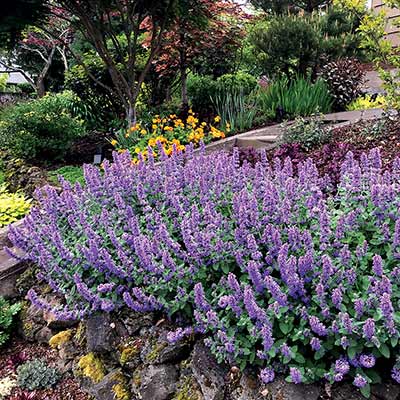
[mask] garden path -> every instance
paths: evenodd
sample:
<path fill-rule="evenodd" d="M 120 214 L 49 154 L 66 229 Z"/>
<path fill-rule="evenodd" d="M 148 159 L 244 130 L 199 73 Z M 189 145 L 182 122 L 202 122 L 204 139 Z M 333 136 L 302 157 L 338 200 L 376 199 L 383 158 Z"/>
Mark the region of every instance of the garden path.
<path fill-rule="evenodd" d="M 257 149 L 270 149 L 276 146 L 282 133 L 284 128 L 282 124 L 275 125 L 266 127 L 236 135 L 217 142 L 212 143 L 206 146 L 206 151 L 210 152 L 218 150 L 230 150 L 234 147 L 253 147 Z M 323 115 L 324 122 L 325 120 L 327 124 L 337 127 L 355 123 L 361 120 L 371 120 L 382 117 L 383 113 L 383 109 L 372 109 L 368 110 L 341 112 Z"/>

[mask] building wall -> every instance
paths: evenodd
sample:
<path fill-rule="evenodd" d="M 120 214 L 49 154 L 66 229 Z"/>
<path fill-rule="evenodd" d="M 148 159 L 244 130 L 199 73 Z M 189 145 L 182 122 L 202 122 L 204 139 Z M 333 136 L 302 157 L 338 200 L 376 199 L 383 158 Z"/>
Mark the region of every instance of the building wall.
<path fill-rule="evenodd" d="M 372 8 L 378 12 L 384 10 L 388 17 L 388 24 L 386 28 L 386 32 L 388 33 L 388 38 L 396 47 L 400 46 L 400 28 L 394 26 L 391 22 L 394 18 L 400 18 L 400 10 L 391 8 L 385 6 L 385 0 L 372 0 L 372 5 L 371 3 Z"/>

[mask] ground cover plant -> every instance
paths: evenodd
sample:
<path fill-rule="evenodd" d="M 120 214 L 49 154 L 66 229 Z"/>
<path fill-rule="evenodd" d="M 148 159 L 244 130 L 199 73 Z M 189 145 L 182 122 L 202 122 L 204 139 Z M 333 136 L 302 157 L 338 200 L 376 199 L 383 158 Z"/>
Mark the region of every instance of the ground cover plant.
<path fill-rule="evenodd" d="M 362 155 L 359 163 L 349 151 L 341 168 L 341 180 L 335 196 L 327 197 L 324 193 L 327 182 L 318 175 L 316 165 L 306 159 L 295 174 L 290 160 L 268 164 L 265 155 L 253 166 L 246 162 L 241 165 L 237 152 L 194 156 L 191 145 L 185 153 L 176 153 L 156 166 L 150 151 L 148 161 L 133 165 L 130 153 L 114 154 L 114 163 L 104 162 L 104 175 L 96 167 L 85 166 L 86 188 L 64 182 L 61 194 L 48 186 L 38 198 L 42 209 L 34 208 L 26 220 L 24 229 L 11 229 L 11 238 L 41 269 L 40 277 L 66 299 L 65 307 L 54 311 L 64 319 L 84 316 L 100 310 L 108 313 L 125 306 L 137 312 L 162 311 L 182 323 L 182 327 L 169 335 L 173 342 L 195 332 L 206 334 L 208 344 L 219 361 L 227 361 L 243 367 L 250 365 L 261 367 L 260 379 L 266 383 L 273 380 L 275 373 L 284 373 L 289 381 L 307 383 L 322 379 L 334 382 L 349 379 L 368 396 L 371 383 L 380 382 L 379 372 L 384 364 L 392 366 L 392 378 L 399 382 L 399 366 L 397 362 L 399 314 L 399 273 L 397 263 L 400 239 L 400 160 L 396 158 L 391 169 L 384 172 L 378 149 Z M 35 305 L 47 309 L 52 308 L 32 289 L 28 295 Z"/>
<path fill-rule="evenodd" d="M 7 186 L 3 183 L 4 184 L 0 184 L 0 228 L 1 228 L 24 217 L 29 211 L 31 207 L 31 200 L 26 198 L 25 195 L 20 192 L 15 193 L 11 193 L 7 190 Z"/>
<path fill-rule="evenodd" d="M 84 180 L 83 169 L 81 166 L 66 166 L 62 167 L 57 169 L 58 170 L 50 171 L 49 173 L 50 181 L 53 183 L 57 184 L 59 180 L 60 175 L 61 176 L 68 181 L 73 184 L 77 182 L 84 184 Z"/>
<path fill-rule="evenodd" d="M 10 332 L 13 324 L 14 318 L 18 313 L 21 309 L 21 304 L 17 303 L 15 304 L 11 304 L 2 297 L 0 297 L 0 346 L 4 345 L 10 337 Z"/>

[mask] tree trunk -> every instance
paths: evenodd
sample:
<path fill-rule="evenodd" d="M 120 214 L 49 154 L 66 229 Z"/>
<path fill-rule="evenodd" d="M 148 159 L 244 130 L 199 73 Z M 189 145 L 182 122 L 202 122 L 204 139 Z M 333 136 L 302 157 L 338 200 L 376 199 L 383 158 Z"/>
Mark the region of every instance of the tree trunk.
<path fill-rule="evenodd" d="M 183 67 L 181 70 L 181 83 L 182 89 L 181 93 L 182 97 L 182 106 L 184 109 L 188 108 L 189 104 L 188 94 L 187 87 L 187 71 L 186 67 Z"/>
<path fill-rule="evenodd" d="M 45 65 L 38 77 L 36 82 L 37 94 L 39 98 L 43 97 L 45 95 L 46 91 L 45 84 L 44 82 L 48 72 L 51 66 L 56 48 L 54 45 L 48 57 Z"/>
<path fill-rule="evenodd" d="M 129 101 L 126 110 L 126 120 L 129 128 L 136 125 L 137 121 L 137 116 L 135 102 Z"/>
<path fill-rule="evenodd" d="M 44 82 L 44 78 L 40 76 L 39 77 L 36 83 L 36 89 L 38 98 L 41 98 L 45 96 L 46 92 L 45 84 Z"/>
<path fill-rule="evenodd" d="M 180 53 L 180 64 L 181 84 L 182 110 L 187 110 L 189 105 L 188 95 L 187 90 L 187 74 L 186 59 L 185 50 L 181 48 Z M 184 36 L 182 33 L 181 37 L 181 41 L 183 44 L 184 40 Z"/>

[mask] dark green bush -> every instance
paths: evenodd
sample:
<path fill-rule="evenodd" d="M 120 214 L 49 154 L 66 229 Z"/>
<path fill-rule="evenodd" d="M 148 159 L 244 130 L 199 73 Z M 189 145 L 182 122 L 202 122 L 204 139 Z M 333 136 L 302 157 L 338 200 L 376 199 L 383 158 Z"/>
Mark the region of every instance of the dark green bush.
<path fill-rule="evenodd" d="M 260 53 L 258 59 L 264 73 L 271 75 L 278 75 L 282 73 L 288 76 L 294 74 L 306 75 L 312 69 L 314 69 L 318 61 L 320 36 L 307 19 L 291 15 L 289 16 L 278 16 L 266 22 L 261 23 L 252 30 L 250 39 L 255 47 L 256 52 Z"/>
<path fill-rule="evenodd" d="M 257 86 L 258 83 L 256 78 L 250 74 L 245 72 L 240 71 L 233 74 L 227 74 L 223 75 L 217 79 L 217 90 L 220 95 L 223 95 L 227 93 L 240 92 L 246 95 L 250 94 Z"/>
<path fill-rule="evenodd" d="M 61 376 L 59 371 L 56 369 L 48 366 L 43 360 L 35 359 L 36 360 L 29 361 L 23 364 L 17 368 L 17 382 L 19 387 L 32 391 L 38 389 L 44 389 L 52 387 L 58 382 Z"/>
<path fill-rule="evenodd" d="M 257 86 L 257 79 L 250 74 L 241 71 L 236 73 L 223 75 L 215 80 L 210 76 L 203 76 L 194 74 L 189 77 L 188 82 L 188 94 L 192 107 L 196 112 L 207 113 L 211 113 L 216 111 L 214 107 L 214 100 L 218 97 L 225 97 L 229 95 L 240 93 L 246 96 L 250 94 Z"/>
<path fill-rule="evenodd" d="M 10 329 L 12 326 L 14 317 L 17 315 L 21 308 L 20 302 L 12 305 L 2 297 L 0 297 L 0 347 L 9 339 L 10 333 Z"/>
<path fill-rule="evenodd" d="M 217 82 L 210 76 L 204 76 L 193 74 L 189 76 L 187 84 L 188 95 L 193 109 L 197 112 L 202 111 L 206 113 L 212 111 L 213 109 L 211 98 L 216 94 L 217 90 Z"/>
<path fill-rule="evenodd" d="M 74 140 L 85 133 L 84 122 L 77 116 L 73 116 L 74 108 L 79 102 L 76 96 L 69 92 L 65 92 L 59 94 L 51 95 L 47 95 L 43 98 L 20 104 L 5 109 L 0 116 L 0 146 L 9 150 L 13 156 L 23 158 L 28 160 L 37 159 L 43 161 L 61 160 Z"/>

